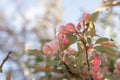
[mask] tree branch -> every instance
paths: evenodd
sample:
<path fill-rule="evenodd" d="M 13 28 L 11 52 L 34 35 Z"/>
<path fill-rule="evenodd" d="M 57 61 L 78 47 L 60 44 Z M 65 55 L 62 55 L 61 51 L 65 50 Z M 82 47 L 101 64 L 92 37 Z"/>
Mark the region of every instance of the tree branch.
<path fill-rule="evenodd" d="M 12 52 L 11 51 L 7 54 L 6 58 L 5 58 L 0 66 L 1 71 L 2 73 L 2 68 L 4 64 L 7 60 Z"/>
<path fill-rule="evenodd" d="M 97 8 L 94 12 L 99 11 L 101 11 L 109 9 L 112 7 L 116 6 L 120 6 L 120 2 L 113 2 L 111 3 L 107 3 Z"/>

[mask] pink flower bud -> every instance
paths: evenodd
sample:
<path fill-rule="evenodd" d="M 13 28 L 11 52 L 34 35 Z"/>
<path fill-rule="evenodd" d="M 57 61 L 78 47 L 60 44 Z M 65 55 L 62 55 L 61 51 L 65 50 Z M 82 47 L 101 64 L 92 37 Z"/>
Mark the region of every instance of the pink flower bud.
<path fill-rule="evenodd" d="M 100 66 L 101 64 L 101 60 L 99 56 L 100 55 L 96 53 L 96 54 L 93 55 L 93 59 L 92 64 L 94 66 Z"/>
<path fill-rule="evenodd" d="M 61 33 L 65 34 L 70 33 L 65 29 L 65 25 L 64 27 L 63 25 L 59 27 L 58 32 Z"/>
<path fill-rule="evenodd" d="M 84 13 L 82 17 L 83 24 L 87 24 L 89 20 L 90 16 L 90 14 L 86 13 Z"/>
<path fill-rule="evenodd" d="M 64 38 L 66 36 L 62 33 L 58 33 L 57 38 L 59 41 L 60 43 Z"/>
<path fill-rule="evenodd" d="M 69 24 L 66 24 L 65 29 L 68 31 L 66 32 L 73 33 L 76 31 L 75 26 L 75 25 L 71 23 L 67 23 Z"/>
<path fill-rule="evenodd" d="M 60 46 L 58 41 L 57 40 L 53 40 L 51 44 L 51 46 L 54 51 L 55 52 L 60 51 Z"/>
<path fill-rule="evenodd" d="M 72 48 L 68 48 L 66 52 L 67 52 L 67 54 L 71 55 L 75 54 L 75 52 Z"/>
<path fill-rule="evenodd" d="M 109 66 L 105 66 L 104 68 L 103 66 L 103 71 L 106 75 L 107 74 L 110 72 L 110 67 Z"/>
<path fill-rule="evenodd" d="M 98 75 L 94 75 L 93 78 L 95 80 L 105 80 L 102 78 Z"/>
<path fill-rule="evenodd" d="M 42 49 L 43 53 L 47 55 L 50 55 L 53 51 L 51 47 L 49 45 L 45 44 Z"/>
<path fill-rule="evenodd" d="M 93 48 L 93 44 L 92 44 L 88 47 L 87 52 L 88 53 L 90 53 L 91 52 Z"/>
<path fill-rule="evenodd" d="M 94 60 L 96 58 L 100 58 L 99 54 L 97 53 L 93 55 Z"/>
<path fill-rule="evenodd" d="M 78 23 L 77 28 L 79 31 L 81 29 L 81 25 L 82 24 Z"/>
<path fill-rule="evenodd" d="M 116 69 L 112 72 L 116 75 L 119 75 L 120 73 L 120 71 L 117 69 Z"/>
<path fill-rule="evenodd" d="M 96 59 L 93 59 L 92 65 L 95 66 L 100 66 L 101 64 L 101 60 L 98 58 L 94 58 Z"/>
<path fill-rule="evenodd" d="M 100 66 L 93 66 L 91 69 L 91 70 L 93 74 L 98 74 L 96 73 L 100 72 Z"/>
<path fill-rule="evenodd" d="M 103 3 L 105 3 L 109 0 L 102 0 Z"/>
<path fill-rule="evenodd" d="M 120 70 L 120 61 L 117 61 L 115 65 L 116 68 Z"/>
<path fill-rule="evenodd" d="M 64 46 L 68 45 L 70 41 L 69 40 L 67 37 L 65 37 L 62 42 L 62 43 Z"/>

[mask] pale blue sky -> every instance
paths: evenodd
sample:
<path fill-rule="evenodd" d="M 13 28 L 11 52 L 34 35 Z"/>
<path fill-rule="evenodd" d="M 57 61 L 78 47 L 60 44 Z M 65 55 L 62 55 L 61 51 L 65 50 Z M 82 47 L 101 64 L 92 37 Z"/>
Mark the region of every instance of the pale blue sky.
<path fill-rule="evenodd" d="M 99 7 L 102 2 L 102 0 L 64 0 L 63 6 L 65 9 L 64 16 L 63 14 L 64 19 L 66 22 L 70 22 L 77 23 L 78 20 L 81 15 L 82 11 L 81 13 L 81 10 L 84 10 L 91 13 L 92 12 L 98 7 Z"/>
<path fill-rule="evenodd" d="M 60 7 L 62 7 L 66 10 L 64 10 L 63 18 L 65 23 L 68 22 L 78 23 L 77 22 L 78 20 L 81 15 L 82 11 L 81 13 L 81 10 L 84 10 L 88 12 L 93 12 L 99 5 L 100 7 L 100 5 L 102 2 L 102 0 L 63 0 L 63 5 Z M 37 2 L 37 0 L 24 0 L 26 1 L 22 0 L 0 0 L 0 9 L 10 14 L 6 16 L 10 17 L 14 16 L 12 14 L 12 10 L 14 10 L 13 8 L 17 6 L 18 5 L 17 1 L 22 1 L 20 2 L 24 1 L 24 3 L 22 3 L 23 7 L 24 7 L 23 9 L 25 10 L 31 7 L 35 6 L 35 5 Z"/>

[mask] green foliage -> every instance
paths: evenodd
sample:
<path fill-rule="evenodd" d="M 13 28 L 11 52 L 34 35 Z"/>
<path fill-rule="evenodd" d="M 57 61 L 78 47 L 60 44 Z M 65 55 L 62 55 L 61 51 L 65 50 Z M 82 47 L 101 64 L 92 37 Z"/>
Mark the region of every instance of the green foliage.
<path fill-rule="evenodd" d="M 115 70 L 114 63 L 115 65 L 115 60 L 111 59 L 110 62 L 110 69 L 113 73 L 114 68 Z"/>
<path fill-rule="evenodd" d="M 39 56 L 36 57 L 36 62 L 42 62 L 43 60 L 43 58 Z"/>
<path fill-rule="evenodd" d="M 88 30 L 87 30 L 91 37 L 94 37 L 96 33 L 95 27 L 93 23 L 93 22 L 90 21 L 89 24 Z"/>
<path fill-rule="evenodd" d="M 87 40 L 88 44 L 91 44 L 92 41 L 90 37 L 87 37 Z"/>
<path fill-rule="evenodd" d="M 96 46 L 93 48 L 101 53 L 104 53 L 108 56 L 112 58 L 116 58 L 117 57 L 116 52 L 117 51 L 113 48 L 102 46 Z"/>
<path fill-rule="evenodd" d="M 77 40 L 77 39 L 76 35 L 68 34 L 66 34 L 67 38 L 70 40 L 70 44 L 72 44 L 76 42 Z"/>
<path fill-rule="evenodd" d="M 70 43 L 69 44 L 65 46 L 63 50 L 67 49 L 69 46 L 77 41 L 77 39 L 76 35 L 68 34 L 66 34 L 66 36 L 70 41 Z"/>
<path fill-rule="evenodd" d="M 90 16 L 89 21 L 94 22 L 96 22 L 99 16 L 99 11 L 95 12 Z"/>
<path fill-rule="evenodd" d="M 102 42 L 109 41 L 109 39 L 104 37 L 100 37 L 102 38 L 97 39 L 95 43 L 96 44 L 98 44 Z"/>

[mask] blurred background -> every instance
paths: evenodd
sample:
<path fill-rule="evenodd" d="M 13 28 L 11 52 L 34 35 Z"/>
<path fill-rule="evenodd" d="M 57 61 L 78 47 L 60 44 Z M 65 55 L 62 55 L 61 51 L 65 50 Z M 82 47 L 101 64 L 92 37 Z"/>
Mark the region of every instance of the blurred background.
<path fill-rule="evenodd" d="M 40 50 L 42 45 L 46 42 L 51 40 L 55 38 L 57 28 L 61 25 L 63 25 L 69 22 L 71 22 L 77 25 L 81 18 L 83 13 L 88 12 L 86 13 L 91 13 L 93 12 L 99 7 L 105 3 L 101 0 L 51 0 L 0 0 L 0 63 L 2 63 L 2 62 L 10 50 L 11 52 L 12 50 L 12 54 L 9 58 L 5 63 L 3 67 L 2 66 L 3 71 L 0 75 L 0 80 L 6 80 L 6 76 L 9 71 L 12 71 L 12 75 L 11 80 L 40 80 L 40 77 L 44 76 L 46 74 L 43 72 L 36 72 L 32 69 L 29 66 L 45 64 L 40 57 L 33 55 L 32 55 L 25 53 L 25 50 L 30 49 L 38 49 Z M 113 39 L 119 48 L 120 48 L 120 44 L 119 43 L 120 37 L 119 33 L 120 29 L 120 8 L 119 6 L 115 6 L 108 10 L 102 10 L 96 24 L 97 33 L 98 35 L 107 37 Z M 105 0 L 111 2 L 115 0 Z"/>

